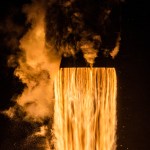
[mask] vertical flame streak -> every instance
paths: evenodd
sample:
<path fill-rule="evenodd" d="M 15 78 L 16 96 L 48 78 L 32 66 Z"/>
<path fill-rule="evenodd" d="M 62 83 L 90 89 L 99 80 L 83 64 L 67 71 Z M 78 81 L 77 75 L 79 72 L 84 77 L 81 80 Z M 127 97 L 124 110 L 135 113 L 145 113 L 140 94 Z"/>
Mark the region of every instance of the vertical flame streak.
<path fill-rule="evenodd" d="M 55 91 L 55 99 L 54 118 L 54 122 L 53 126 L 55 138 L 54 141 L 54 145 L 56 150 L 116 150 L 116 127 L 117 123 L 116 112 L 116 102 L 117 86 L 116 73 L 114 68 L 64 68 L 59 70 L 54 83 Z"/>

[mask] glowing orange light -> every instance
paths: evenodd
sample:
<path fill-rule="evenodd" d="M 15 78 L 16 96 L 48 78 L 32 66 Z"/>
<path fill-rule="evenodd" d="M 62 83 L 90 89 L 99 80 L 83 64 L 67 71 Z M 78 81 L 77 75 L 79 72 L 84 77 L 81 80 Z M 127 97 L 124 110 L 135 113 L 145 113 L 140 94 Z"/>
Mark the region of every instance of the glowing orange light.
<path fill-rule="evenodd" d="M 55 82 L 55 93 L 54 124 L 53 126 L 55 138 L 54 139 L 54 145 L 56 150 L 116 150 L 116 127 L 117 123 L 116 112 L 116 88 L 117 90 L 116 83 L 116 73 L 114 68 L 64 68 L 59 70 Z"/>

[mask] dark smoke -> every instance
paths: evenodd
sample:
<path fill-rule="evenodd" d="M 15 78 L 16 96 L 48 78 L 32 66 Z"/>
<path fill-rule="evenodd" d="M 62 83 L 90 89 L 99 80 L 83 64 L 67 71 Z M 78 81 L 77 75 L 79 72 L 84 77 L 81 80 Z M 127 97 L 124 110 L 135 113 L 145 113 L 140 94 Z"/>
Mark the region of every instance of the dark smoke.
<path fill-rule="evenodd" d="M 120 11 L 120 0 L 54 0 L 50 1 L 48 6 L 45 21 L 46 19 L 46 38 L 47 42 L 53 44 L 56 50 L 60 52 L 64 56 L 68 56 L 75 55 L 79 51 L 86 45 L 91 48 L 91 47 L 95 50 L 99 51 L 103 51 L 105 56 L 111 52 L 114 48 L 116 44 L 116 40 L 120 31 Z"/>

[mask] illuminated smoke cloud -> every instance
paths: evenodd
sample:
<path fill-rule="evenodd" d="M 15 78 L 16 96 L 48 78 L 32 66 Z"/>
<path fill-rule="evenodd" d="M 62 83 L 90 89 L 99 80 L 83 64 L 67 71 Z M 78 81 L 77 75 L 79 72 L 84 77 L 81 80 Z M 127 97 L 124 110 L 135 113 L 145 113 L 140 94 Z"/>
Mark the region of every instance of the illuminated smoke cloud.
<path fill-rule="evenodd" d="M 114 57 L 117 53 L 115 49 L 115 55 L 113 50 L 115 47 L 116 40 L 118 37 L 119 27 L 119 5 L 120 1 L 118 0 L 62 0 L 57 0 L 53 1 L 49 1 L 49 3 L 46 14 L 46 38 L 47 42 L 53 44 L 56 50 L 62 55 L 66 57 L 69 56 L 73 56 L 81 50 L 85 59 L 92 65 L 99 52 L 103 53 L 106 56 L 110 55 L 110 56 Z M 113 20 L 112 16 L 114 16 L 118 19 Z M 114 12 L 117 10 L 118 12 Z"/>
<path fill-rule="evenodd" d="M 21 38 L 19 47 L 21 50 L 21 52 L 18 57 L 18 66 L 15 70 L 15 74 L 22 82 L 25 86 L 25 87 L 22 93 L 17 98 L 17 105 L 19 105 L 23 110 L 26 114 L 25 119 L 27 120 L 42 121 L 46 118 L 51 117 L 53 113 L 53 98 L 54 100 L 53 93 L 53 81 L 54 75 L 58 68 L 59 68 L 60 58 L 52 48 L 49 44 L 46 44 L 45 39 L 45 19 L 44 21 L 45 15 L 45 5 L 46 4 L 41 1 L 32 1 L 34 2 L 30 4 L 26 4 L 23 8 L 23 12 L 27 15 L 27 22 L 31 24 L 31 26 L 24 36 Z M 15 107 L 8 109 L 7 113 L 8 115 L 9 113 L 12 118 L 16 108 Z M 10 56 L 10 60 L 9 58 L 8 62 L 10 65 L 13 61 L 13 56 Z"/>
<path fill-rule="evenodd" d="M 2 113 L 8 116 L 16 125 L 19 121 L 24 125 L 27 121 L 33 128 L 29 133 L 24 135 L 24 137 L 21 142 L 22 143 L 18 142 L 17 149 L 42 149 L 46 149 L 45 148 L 49 149 L 49 142 L 51 131 L 49 131 L 51 126 L 52 121 L 50 121 L 53 116 L 54 95 L 53 94 L 53 80 L 56 72 L 58 71 L 61 58 L 54 49 L 52 45 L 51 45 L 45 41 L 45 15 L 46 1 L 41 1 L 35 0 L 28 4 L 23 5 L 23 12 L 26 17 L 26 21 L 25 28 L 27 29 L 22 29 L 21 35 L 16 38 L 14 32 L 11 36 L 12 42 L 8 41 L 6 44 L 10 49 L 18 50 L 8 57 L 8 67 L 15 67 L 14 74 L 17 78 L 18 77 L 23 87 L 22 91 L 18 96 L 15 92 L 12 100 L 15 104 L 15 105 L 4 111 Z M 15 128 L 16 133 L 13 132 L 14 136 L 19 134 L 20 129 Z M 11 32 L 18 26 L 12 25 L 10 31 Z M 14 37 L 15 41 L 13 39 L 13 35 L 14 33 Z M 29 129 L 24 128 L 25 131 Z"/>

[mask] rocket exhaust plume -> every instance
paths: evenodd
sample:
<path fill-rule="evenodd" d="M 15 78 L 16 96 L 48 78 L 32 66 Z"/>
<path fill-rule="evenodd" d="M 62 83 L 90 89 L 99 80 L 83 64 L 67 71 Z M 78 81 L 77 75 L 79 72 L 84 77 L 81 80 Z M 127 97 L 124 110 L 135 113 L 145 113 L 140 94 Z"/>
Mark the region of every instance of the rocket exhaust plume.
<path fill-rule="evenodd" d="M 116 89 L 117 91 L 116 82 L 116 73 L 114 68 L 61 68 L 58 73 L 56 77 L 55 84 L 55 101 L 54 124 L 53 128 L 55 137 L 54 138 L 54 146 L 56 150 L 116 150 L 116 127 L 117 123 L 116 112 Z"/>
<path fill-rule="evenodd" d="M 59 150 L 116 150 L 116 129 L 117 125 L 116 106 L 117 82 L 115 69 L 113 64 L 113 60 L 119 51 L 120 34 L 116 27 L 113 31 L 109 23 L 113 10 L 112 8 L 118 6 L 119 1 L 91 1 L 83 0 L 82 2 L 77 0 L 73 1 L 60 1 L 58 0 L 57 3 L 53 3 L 48 7 L 46 19 L 48 20 L 46 26 L 46 39 L 49 43 L 53 43 L 55 48 L 62 56 L 60 67 L 61 67 L 57 74 L 54 82 L 55 94 L 54 119 L 53 128 L 53 137 L 52 144 L 54 145 L 54 149 Z M 54 25 L 54 28 L 49 28 Z M 103 68 L 96 68 L 101 67 Z"/>
<path fill-rule="evenodd" d="M 61 150 L 116 150 L 116 129 L 117 123 L 116 110 L 117 80 L 113 61 L 119 50 L 120 40 L 119 21 L 119 8 L 120 0 L 48 0 L 44 1 L 40 0 L 33 0 L 31 4 L 27 4 L 22 8 L 27 17 L 27 21 L 31 27 L 19 41 L 21 53 L 18 57 L 18 65 L 14 72 L 15 75 L 21 80 L 25 87 L 22 92 L 15 100 L 17 104 L 4 113 L 8 114 L 11 118 L 15 117 L 16 110 L 23 111 L 23 120 L 30 122 L 36 122 L 40 123 L 40 127 L 26 139 L 26 144 L 32 142 L 34 138 L 41 137 L 44 139 L 43 145 L 40 141 L 36 149 L 44 149 L 48 150 L 52 149 Z M 47 122 L 53 117 L 53 122 Z M 14 58 L 10 57 L 9 64 Z M 115 15 L 117 19 L 113 19 Z"/>

